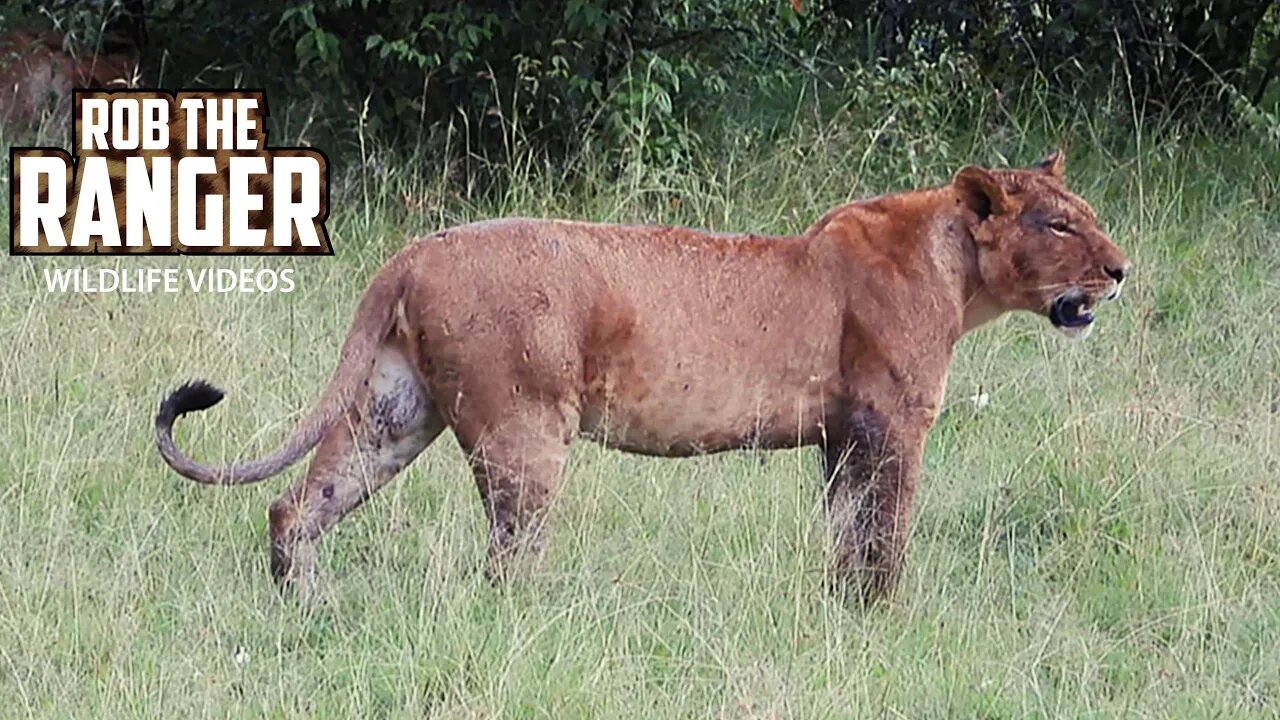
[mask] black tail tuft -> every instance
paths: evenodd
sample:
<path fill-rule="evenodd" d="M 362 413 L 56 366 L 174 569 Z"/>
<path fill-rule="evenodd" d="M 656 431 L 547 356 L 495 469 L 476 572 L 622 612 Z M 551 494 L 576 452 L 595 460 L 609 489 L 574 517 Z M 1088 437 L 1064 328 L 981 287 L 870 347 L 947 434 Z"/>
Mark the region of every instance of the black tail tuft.
<path fill-rule="evenodd" d="M 190 412 L 205 410 L 217 404 L 224 396 L 224 391 L 202 380 L 192 380 L 182 385 L 172 392 L 160 405 L 156 419 L 157 428 L 171 426 L 176 418 Z"/>

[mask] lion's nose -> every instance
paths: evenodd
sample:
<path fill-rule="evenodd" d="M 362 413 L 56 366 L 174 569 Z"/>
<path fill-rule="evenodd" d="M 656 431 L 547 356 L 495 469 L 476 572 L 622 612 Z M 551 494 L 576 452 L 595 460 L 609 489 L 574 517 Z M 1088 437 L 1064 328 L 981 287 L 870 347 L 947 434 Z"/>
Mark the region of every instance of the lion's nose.
<path fill-rule="evenodd" d="M 1123 281 L 1128 274 L 1131 265 L 1127 264 L 1120 266 L 1104 265 L 1104 272 L 1110 277 L 1118 283 Z"/>

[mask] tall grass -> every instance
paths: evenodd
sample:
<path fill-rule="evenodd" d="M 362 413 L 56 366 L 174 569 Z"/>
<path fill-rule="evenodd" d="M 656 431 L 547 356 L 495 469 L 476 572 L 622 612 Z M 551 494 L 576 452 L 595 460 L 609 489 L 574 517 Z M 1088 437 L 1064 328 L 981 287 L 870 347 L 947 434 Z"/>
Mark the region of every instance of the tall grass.
<path fill-rule="evenodd" d="M 1011 109 L 992 101 L 947 129 L 804 101 L 771 133 L 744 132 L 685 168 L 620 167 L 589 151 L 566 169 L 518 149 L 497 168 L 502 183 L 485 189 L 461 152 L 423 159 L 370 145 L 337 188 L 330 225 L 335 259 L 153 259 L 148 264 L 185 267 L 295 267 L 299 288 L 293 295 L 65 295 L 45 293 L 39 272 L 50 266 L 138 266 L 139 259 L 3 259 L 0 274 L 0 715 L 7 717 L 1227 717 L 1280 714 L 1280 336 L 1280 150 L 1249 138 L 1127 123 L 1124 106 L 1061 112 L 1028 100 Z M 762 233 L 796 233 L 830 206 L 861 195 L 942 182 L 964 163 L 1031 163 L 1060 141 L 1070 142 L 1068 177 L 1136 263 L 1134 282 L 1088 342 L 1067 343 L 1036 318 L 1011 316 L 964 339 L 957 352 L 943 414 L 929 441 L 905 580 L 892 603 L 862 612 L 823 592 L 825 552 L 816 457 L 811 449 L 657 461 L 576 445 L 556 507 L 546 572 L 500 592 L 482 579 L 484 519 L 460 451 L 447 436 L 324 541 L 317 601 L 282 601 L 266 574 L 265 506 L 301 469 L 262 485 L 226 490 L 194 486 L 170 472 L 151 449 L 150 420 L 160 395 L 186 376 L 206 376 L 230 390 L 224 405 L 180 426 L 180 442 L 200 459 L 225 460 L 268 449 L 306 409 L 329 374 L 359 292 L 378 265 L 415 233 L 481 217 L 522 214 L 626 222 L 660 221 Z"/>

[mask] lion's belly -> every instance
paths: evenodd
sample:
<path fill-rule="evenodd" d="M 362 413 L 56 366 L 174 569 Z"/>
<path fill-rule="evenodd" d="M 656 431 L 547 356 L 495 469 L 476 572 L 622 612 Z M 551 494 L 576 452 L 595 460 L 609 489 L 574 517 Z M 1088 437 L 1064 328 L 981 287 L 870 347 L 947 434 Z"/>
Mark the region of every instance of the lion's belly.
<path fill-rule="evenodd" d="M 759 355 L 738 357 L 739 362 L 725 363 L 691 351 L 682 355 L 680 361 L 665 363 L 657 356 L 610 366 L 584 392 L 581 411 L 581 431 L 585 436 L 611 447 L 651 455 L 682 456 L 749 447 L 780 448 L 812 443 L 820 439 L 823 420 L 832 404 L 835 373 L 814 357 L 802 362 L 768 361 Z"/>
<path fill-rule="evenodd" d="M 635 403 L 610 405 L 594 404 L 584 409 L 582 417 L 582 434 L 609 447 L 636 453 L 661 456 L 685 456 L 752 447 L 775 448 L 791 447 L 816 442 L 820 437 L 823 414 L 820 398 L 816 395 L 799 398 L 791 408 L 770 407 L 752 411 L 740 411 L 731 404 L 711 409 L 706 403 Z"/>

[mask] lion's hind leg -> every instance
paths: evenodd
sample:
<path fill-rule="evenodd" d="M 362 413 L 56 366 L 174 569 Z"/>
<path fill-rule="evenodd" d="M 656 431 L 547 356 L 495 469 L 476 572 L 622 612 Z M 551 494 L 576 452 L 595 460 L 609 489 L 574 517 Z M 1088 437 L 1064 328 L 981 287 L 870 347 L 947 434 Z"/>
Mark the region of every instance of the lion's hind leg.
<path fill-rule="evenodd" d="M 378 356 L 363 394 L 342 419 L 332 427 L 321 442 L 305 476 L 272 503 L 269 512 L 272 574 L 283 587 L 299 580 L 308 585 L 312 579 L 317 545 L 321 536 L 402 470 L 441 433 L 445 424 L 409 361 L 398 349 L 386 345 Z"/>
<path fill-rule="evenodd" d="M 576 411 L 571 408 L 535 402 L 509 402 L 491 415 L 495 420 L 487 424 L 465 417 L 453 427 L 469 459 L 489 524 L 487 577 L 496 584 L 528 573 L 539 565 L 543 555 L 547 510 L 556 496 L 577 420 Z"/>

